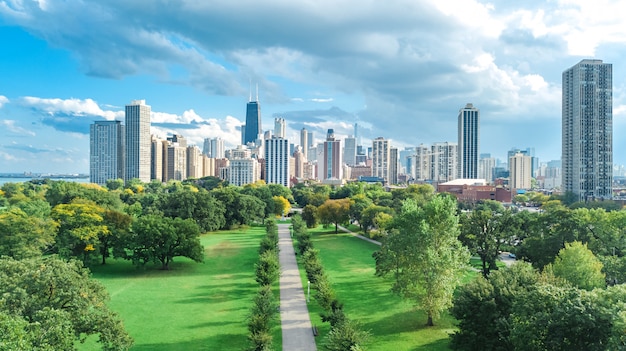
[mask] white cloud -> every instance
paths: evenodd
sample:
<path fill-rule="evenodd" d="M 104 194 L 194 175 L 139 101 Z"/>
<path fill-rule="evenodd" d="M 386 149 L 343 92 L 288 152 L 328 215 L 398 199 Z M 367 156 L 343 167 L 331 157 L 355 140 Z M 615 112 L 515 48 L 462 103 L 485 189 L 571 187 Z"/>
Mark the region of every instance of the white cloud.
<path fill-rule="evenodd" d="M 151 118 L 151 123 L 167 123 L 184 124 L 188 124 L 194 122 L 202 122 L 205 120 L 197 114 L 193 109 L 189 109 L 191 110 L 184 111 L 182 115 L 178 115 L 169 113 L 152 111 Z"/>
<path fill-rule="evenodd" d="M 322 103 L 326 103 L 334 101 L 334 99 L 332 98 L 312 98 L 311 101 L 314 102 Z"/>
<path fill-rule="evenodd" d="M 16 134 L 22 135 L 35 136 L 36 134 L 34 132 L 18 126 L 16 125 L 16 121 L 12 120 L 0 120 L 0 126 Z"/>
<path fill-rule="evenodd" d="M 13 155 L 9 154 L 5 152 L 0 151 L 0 158 L 6 161 L 17 161 L 18 159 Z"/>
<path fill-rule="evenodd" d="M 9 103 L 9 99 L 6 97 L 2 95 L 0 95 L 0 108 L 2 108 L 4 104 L 5 104 Z"/>
<path fill-rule="evenodd" d="M 93 99 L 87 99 L 83 100 L 74 98 L 68 99 L 63 99 L 55 98 L 51 99 L 27 96 L 21 99 L 23 104 L 45 112 L 51 115 L 60 114 L 75 116 L 98 116 L 110 120 L 120 119 L 124 117 L 124 111 L 114 111 L 102 110 L 98 104 Z"/>

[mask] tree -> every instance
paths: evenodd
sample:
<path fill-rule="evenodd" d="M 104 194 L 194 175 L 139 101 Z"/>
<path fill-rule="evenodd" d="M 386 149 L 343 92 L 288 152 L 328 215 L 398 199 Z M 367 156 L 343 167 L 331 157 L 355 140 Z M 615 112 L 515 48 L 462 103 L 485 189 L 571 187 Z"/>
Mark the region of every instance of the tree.
<path fill-rule="evenodd" d="M 146 263 L 150 261 L 161 263 L 161 268 L 167 270 L 174 257 L 183 256 L 191 259 L 197 262 L 202 262 L 204 258 L 204 249 L 201 244 L 199 238 L 200 230 L 197 224 L 191 219 L 172 218 L 155 215 L 145 215 L 134 222 L 132 226 L 132 232 L 129 239 L 128 249 L 132 251 L 131 258 L 135 264 L 142 263 Z"/>
<path fill-rule="evenodd" d="M 109 251 L 113 250 L 115 256 L 125 258 L 125 244 L 132 221 L 132 217 L 122 212 L 114 210 L 105 210 L 104 215 L 104 222 L 107 227 L 108 231 L 102 232 L 99 238 L 100 244 L 99 249 L 102 259 L 101 263 L 106 265 L 106 258 L 110 256 L 111 252 Z"/>
<path fill-rule="evenodd" d="M 529 263 L 519 262 L 508 269 L 492 272 L 488 279 L 481 276 L 459 288 L 453 299 L 453 306 L 449 312 L 458 320 L 458 331 L 451 335 L 451 346 L 453 350 L 476 351 L 504 351 L 514 349 L 509 338 L 511 321 L 511 312 L 516 296 L 526 291 L 535 289 L 539 279 L 539 275 Z"/>
<path fill-rule="evenodd" d="M 88 263 L 95 253 L 99 253 L 100 238 L 111 234 L 104 221 L 104 209 L 93 202 L 78 198 L 67 204 L 60 204 L 55 206 L 52 210 L 51 217 L 59 223 L 59 229 L 56 241 L 56 247 L 60 256 L 65 258 L 76 257 L 81 259 L 84 263 Z"/>
<path fill-rule="evenodd" d="M 348 221 L 349 217 L 350 201 L 349 199 L 339 199 L 337 200 L 328 200 L 317 209 L 318 215 L 321 221 L 328 224 L 333 223 L 335 226 L 335 233 L 338 233 L 338 226 L 340 223 L 344 223 Z"/>
<path fill-rule="evenodd" d="M 369 338 L 370 334 L 362 330 L 359 323 L 351 320 L 347 319 L 340 323 L 339 323 L 332 327 L 327 336 L 324 345 L 324 349 L 330 351 L 360 351 L 365 349 L 362 348 Z"/>
<path fill-rule="evenodd" d="M 57 227 L 57 223 L 49 219 L 42 219 L 37 217 L 29 216 L 19 208 L 12 208 L 7 211 L 0 213 L 0 256 L 4 255 L 18 259 L 30 258 L 40 256 L 54 243 Z"/>
<path fill-rule="evenodd" d="M 225 215 L 226 209 L 224 205 L 220 202 L 210 193 L 204 190 L 198 191 L 192 191 L 188 189 L 181 189 L 177 191 L 161 195 L 158 201 L 158 208 L 162 211 L 164 215 L 171 218 L 194 219 L 203 231 L 213 231 L 225 227 Z"/>
<path fill-rule="evenodd" d="M 255 279 L 259 285 L 270 285 L 274 283 L 279 278 L 280 272 L 280 266 L 278 261 L 278 257 L 276 251 L 272 250 L 267 250 L 259 255 L 259 261 L 255 265 L 255 271 L 256 277 Z"/>
<path fill-rule="evenodd" d="M 281 216 L 286 216 L 289 212 L 291 208 L 291 204 L 289 202 L 285 197 L 281 196 L 276 196 L 276 194 L 273 198 L 275 204 L 274 208 L 275 210 L 275 214 Z"/>
<path fill-rule="evenodd" d="M 469 254 L 458 239 L 459 232 L 455 200 L 447 196 L 437 195 L 422 208 L 418 207 L 417 202 L 412 199 L 406 200 L 400 213 L 396 218 L 389 235 L 384 239 L 380 250 L 373 254 L 376 261 L 376 275 L 381 276 L 393 273 L 394 279 L 392 291 L 413 302 L 428 314 L 427 325 L 432 327 L 434 318 L 438 317 L 440 312 L 451 305 L 453 291 L 459 283 L 459 273 L 469 259 Z"/>
<path fill-rule="evenodd" d="M 365 194 L 358 194 L 352 197 L 351 196 L 350 216 L 350 220 L 358 222 L 360 229 L 363 230 L 362 217 L 363 211 L 367 208 L 373 204 L 372 200 L 365 196 Z"/>
<path fill-rule="evenodd" d="M 74 260 L 66 262 L 54 257 L 19 260 L 0 258 L 0 325 L 0 334 L 9 332 L 10 337 L 9 342 L 23 350 L 74 350 L 75 341 L 84 341 L 85 335 L 99 335 L 99 341 L 104 350 L 128 350 L 133 344 L 132 338 L 127 334 L 119 317 L 108 309 L 106 302 L 108 298 L 105 288 L 97 281 L 89 278 L 89 273 L 80 262 Z M 0 345 L 6 340 L 5 335 L 0 335 Z"/>
<path fill-rule="evenodd" d="M 303 208 L 302 213 L 302 218 L 305 222 L 307 227 L 310 228 L 315 228 L 318 224 L 318 220 L 317 209 L 315 206 L 311 205 L 307 205 Z"/>
<path fill-rule="evenodd" d="M 480 257 L 482 264 L 482 273 L 486 278 L 492 270 L 497 270 L 496 261 L 499 255 L 501 247 L 507 240 L 507 236 L 510 236 L 515 230 L 513 216 L 509 210 L 506 210 L 501 206 L 495 211 L 488 207 L 489 206 L 480 206 L 470 213 L 461 217 L 461 240 L 470 250 L 474 254 Z"/>
<path fill-rule="evenodd" d="M 589 290 L 606 286 L 605 279 L 605 275 L 602 271 L 603 266 L 600 260 L 588 249 L 586 244 L 576 241 L 574 242 L 565 244 L 565 248 L 560 250 L 553 264 L 549 265 L 548 271 L 552 271 L 556 277 L 562 278 L 566 280 L 574 286 L 581 289 Z"/>
<path fill-rule="evenodd" d="M 366 233 L 371 229 L 371 227 L 375 226 L 375 220 L 376 216 L 380 213 L 385 213 L 389 215 L 393 215 L 394 211 L 392 208 L 383 206 L 371 205 L 366 208 L 362 211 L 360 223 L 362 227 Z"/>

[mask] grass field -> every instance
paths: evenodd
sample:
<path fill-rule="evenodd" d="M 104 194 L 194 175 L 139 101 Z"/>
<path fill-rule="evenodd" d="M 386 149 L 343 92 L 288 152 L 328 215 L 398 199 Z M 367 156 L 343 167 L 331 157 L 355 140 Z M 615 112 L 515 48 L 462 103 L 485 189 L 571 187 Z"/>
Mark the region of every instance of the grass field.
<path fill-rule="evenodd" d="M 111 260 L 106 265 L 92 268 L 93 276 L 104 284 L 111 295 L 110 308 L 120 314 L 128 331 L 136 341 L 132 350 L 241 350 L 248 346 L 246 317 L 249 313 L 258 285 L 254 279 L 254 265 L 258 258 L 259 241 L 265 234 L 265 227 L 254 227 L 246 229 L 206 234 L 200 238 L 205 247 L 206 257 L 204 263 L 195 263 L 183 258 L 176 258 L 170 271 L 161 271 L 155 265 L 144 269 L 137 269 L 125 261 Z M 274 344 L 277 350 L 282 349 L 279 315 L 277 321 L 274 331 Z M 92 339 L 88 341 L 81 350 L 98 349 Z M 278 296 L 278 285 L 275 286 L 275 296 Z"/>
<path fill-rule="evenodd" d="M 454 319 L 445 313 L 436 322 L 434 327 L 426 327 L 426 315 L 415 308 L 408 302 L 390 293 L 391 281 L 374 276 L 375 264 L 371 254 L 380 247 L 346 234 L 334 234 L 334 228 L 312 230 L 314 247 L 320 250 L 320 258 L 340 302 L 344 303 L 344 309 L 348 317 L 361 323 L 364 330 L 369 330 L 371 337 L 370 341 L 366 346 L 369 351 L 386 350 L 449 350 L 449 334 L 455 330 Z M 321 310 L 312 296 L 309 308 L 312 323 L 318 326 L 320 333 L 316 340 L 319 348 L 329 328 L 328 323 L 322 323 L 319 314 Z M 301 268 L 301 274 L 306 292 L 306 275 Z"/>

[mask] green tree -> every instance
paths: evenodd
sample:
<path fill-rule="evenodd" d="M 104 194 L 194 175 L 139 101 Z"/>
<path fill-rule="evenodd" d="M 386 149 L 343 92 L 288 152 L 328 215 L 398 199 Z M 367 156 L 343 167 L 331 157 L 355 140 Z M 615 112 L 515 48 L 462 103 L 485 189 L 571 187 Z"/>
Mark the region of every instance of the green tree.
<path fill-rule="evenodd" d="M 586 244 L 576 241 L 574 242 L 565 244 L 565 248 L 561 249 L 553 264 L 547 267 L 548 271 L 552 271 L 556 277 L 562 278 L 566 280 L 574 286 L 581 289 L 589 290 L 606 286 L 605 279 L 605 275 L 602 271 L 603 266 L 600 260 L 588 249 Z"/>
<path fill-rule="evenodd" d="M 104 223 L 107 227 L 108 231 L 102 231 L 99 240 L 99 251 L 102 258 L 101 264 L 106 264 L 106 258 L 110 257 L 112 250 L 115 256 L 125 258 L 126 256 L 125 247 L 132 221 L 132 217 L 122 212 L 114 210 L 105 210 L 103 218 L 104 218 Z"/>
<path fill-rule="evenodd" d="M 362 211 L 360 223 L 362 227 L 366 233 L 373 227 L 375 226 L 375 220 L 376 216 L 380 213 L 385 213 L 389 215 L 393 215 L 395 211 L 392 208 L 383 206 L 371 205 L 366 208 Z"/>
<path fill-rule="evenodd" d="M 327 200 L 325 203 L 318 207 L 317 212 L 320 219 L 323 223 L 331 224 L 329 223 L 335 224 L 335 233 L 338 233 L 338 226 L 340 223 L 344 223 L 348 221 L 349 217 L 350 199 L 340 199 L 336 200 Z"/>
<path fill-rule="evenodd" d="M 0 346 L 6 340 L 17 346 L 19 350 L 75 350 L 76 341 L 84 341 L 86 335 L 99 335 L 99 342 L 104 350 L 128 350 L 133 344 L 132 338 L 127 334 L 119 317 L 108 309 L 106 302 L 108 298 L 105 288 L 98 282 L 89 278 L 89 273 L 78 260 L 66 262 L 53 257 L 19 260 L 0 258 L 0 334 L 10 331 L 10 339 L 5 339 L 4 334 L 0 339 Z"/>
<path fill-rule="evenodd" d="M 161 263 L 161 268 L 167 270 L 174 257 L 183 256 L 191 259 L 197 262 L 202 262 L 204 258 L 204 251 L 199 238 L 200 230 L 197 224 L 191 219 L 172 218 L 155 215 L 146 215 L 135 221 L 132 226 L 132 232 L 129 238 L 128 245 L 128 249 L 132 252 L 131 258 L 135 264 L 140 263 L 146 263 L 150 261 Z"/>
<path fill-rule="evenodd" d="M 168 193 L 161 195 L 158 201 L 158 207 L 164 215 L 171 218 L 192 219 L 205 231 L 214 231 L 225 227 L 225 216 L 226 209 L 223 203 L 219 202 L 212 194 L 204 190 L 197 191 L 193 191 L 189 189 L 181 189 L 175 192 Z"/>
<path fill-rule="evenodd" d="M 60 204 L 55 206 L 52 210 L 51 217 L 59 223 L 59 228 L 56 240 L 56 246 L 60 256 L 66 258 L 74 257 L 79 258 L 85 263 L 90 263 L 90 260 L 99 252 L 100 238 L 111 234 L 104 221 L 104 215 L 105 209 L 95 204 L 94 202 L 78 198 L 67 204 Z"/>
<path fill-rule="evenodd" d="M 363 345 L 369 340 L 370 336 L 369 332 L 366 332 L 361 329 L 361 325 L 357 322 L 347 319 L 342 322 L 337 324 L 331 328 L 325 340 L 324 349 L 330 351 L 360 351 L 364 350 Z"/>
<path fill-rule="evenodd" d="M 262 285 L 259 289 L 254 299 L 252 308 L 248 320 L 248 329 L 250 333 L 249 338 L 251 342 L 251 346 L 249 350 L 254 351 L 266 351 L 271 350 L 272 341 L 271 330 L 271 323 L 275 320 L 277 312 L 277 304 L 273 296 L 270 285 Z"/>
<path fill-rule="evenodd" d="M 310 228 L 315 228 L 318 224 L 318 218 L 317 209 L 315 206 L 311 205 L 307 205 L 303 208 L 302 213 L 302 218 L 305 222 L 307 227 Z"/>
<path fill-rule="evenodd" d="M 276 251 L 272 250 L 267 250 L 259 255 L 259 260 L 255 266 L 256 280 L 259 285 L 270 285 L 277 281 L 279 277 L 280 273 L 280 266 L 278 261 L 278 257 Z"/>
<path fill-rule="evenodd" d="M 433 326 L 433 318 L 437 318 L 442 311 L 451 305 L 452 295 L 458 283 L 461 270 L 469 259 L 469 254 L 458 239 L 459 233 L 456 211 L 456 202 L 448 196 L 437 195 L 422 208 L 412 199 L 406 200 L 399 215 L 397 216 L 392 230 L 383 242 L 380 250 L 374 253 L 376 264 L 376 274 L 382 277 L 392 272 L 394 280 L 391 290 L 412 301 L 426 312 L 428 317 L 427 326 Z"/>
<path fill-rule="evenodd" d="M 502 246 L 508 239 L 515 230 L 513 215 L 509 210 L 505 210 L 500 204 L 499 210 L 494 211 L 487 206 L 480 206 L 467 215 L 461 215 L 461 240 L 470 250 L 474 254 L 480 257 L 482 264 L 482 272 L 483 276 L 487 277 L 491 271 L 498 269 L 496 263 Z"/>
<path fill-rule="evenodd" d="M 358 194 L 351 197 L 350 216 L 350 220 L 355 221 L 359 224 L 360 229 L 363 230 L 364 228 L 362 222 L 362 215 L 364 210 L 373 204 L 372 200 L 365 196 L 365 194 Z"/>
<path fill-rule="evenodd" d="M 57 228 L 57 223 L 49 219 L 43 219 L 32 216 L 28 216 L 25 212 L 18 208 L 12 208 L 7 211 L 0 213 L 0 256 L 8 256 L 17 259 L 21 259 L 41 256 L 43 252 L 50 248 L 54 241 Z"/>

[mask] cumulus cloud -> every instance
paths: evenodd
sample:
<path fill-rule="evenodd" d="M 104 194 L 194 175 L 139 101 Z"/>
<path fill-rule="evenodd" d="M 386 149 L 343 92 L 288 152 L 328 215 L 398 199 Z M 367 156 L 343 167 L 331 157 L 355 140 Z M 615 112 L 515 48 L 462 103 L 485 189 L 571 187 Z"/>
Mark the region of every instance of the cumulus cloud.
<path fill-rule="evenodd" d="M 1 120 L 0 122 L 0 126 L 1 126 L 11 132 L 20 135 L 35 136 L 36 134 L 35 132 L 26 129 L 17 125 L 15 120 Z"/>
<path fill-rule="evenodd" d="M 5 104 L 9 103 L 9 99 L 6 97 L 2 95 L 0 95 L 0 108 L 2 108 Z"/>
<path fill-rule="evenodd" d="M 43 98 L 28 96 L 22 98 L 22 103 L 26 106 L 30 107 L 35 110 L 43 112 L 51 116 L 59 115 L 68 116 L 94 116 L 101 117 L 107 120 L 112 120 L 119 119 L 124 117 L 124 111 L 116 111 L 102 110 L 95 100 L 89 99 L 84 100 L 73 98 L 68 99 L 52 98 Z"/>

